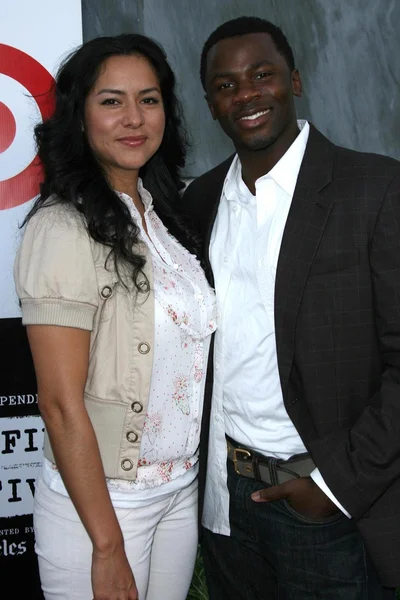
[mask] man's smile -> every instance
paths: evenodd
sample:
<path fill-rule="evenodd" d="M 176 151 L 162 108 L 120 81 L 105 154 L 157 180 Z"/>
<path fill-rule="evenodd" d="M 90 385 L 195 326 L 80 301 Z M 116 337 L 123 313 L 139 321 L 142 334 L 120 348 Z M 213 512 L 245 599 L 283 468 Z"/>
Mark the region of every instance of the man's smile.
<path fill-rule="evenodd" d="M 271 109 L 267 109 L 265 110 L 260 111 L 253 113 L 247 114 L 243 116 L 237 117 L 236 120 L 244 120 L 253 121 L 262 116 L 265 115 L 270 112 Z"/>

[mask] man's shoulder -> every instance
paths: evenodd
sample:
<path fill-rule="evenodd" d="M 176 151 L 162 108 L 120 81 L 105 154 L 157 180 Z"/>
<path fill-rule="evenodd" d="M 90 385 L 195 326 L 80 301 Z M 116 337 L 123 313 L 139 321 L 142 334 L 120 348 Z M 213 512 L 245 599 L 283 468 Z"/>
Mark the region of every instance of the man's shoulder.
<path fill-rule="evenodd" d="M 318 146 L 325 148 L 332 148 L 335 159 L 335 164 L 336 168 L 347 170 L 355 169 L 354 174 L 358 172 L 366 174 L 371 174 L 387 172 L 388 175 L 398 173 L 400 169 L 400 161 L 396 159 L 386 155 L 350 149 L 335 144 L 328 139 L 320 132 L 313 127 L 313 138 L 318 141 Z"/>
<path fill-rule="evenodd" d="M 350 166 L 377 169 L 400 170 L 400 161 L 389 156 L 375 153 L 358 151 L 336 146 L 336 150 L 337 156 L 341 164 Z"/>
<path fill-rule="evenodd" d="M 195 199 L 196 196 L 205 190 L 212 191 L 217 190 L 218 186 L 222 186 L 231 164 L 234 157 L 232 154 L 230 157 L 210 170 L 204 173 L 192 181 L 185 190 L 184 195 L 185 200 Z"/>

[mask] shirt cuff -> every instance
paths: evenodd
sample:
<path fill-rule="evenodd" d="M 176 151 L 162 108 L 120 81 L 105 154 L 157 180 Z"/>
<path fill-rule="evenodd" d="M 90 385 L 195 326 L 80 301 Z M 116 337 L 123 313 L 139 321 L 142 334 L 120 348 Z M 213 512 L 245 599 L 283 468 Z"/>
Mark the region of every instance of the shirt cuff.
<path fill-rule="evenodd" d="M 316 484 L 343 513 L 345 515 L 350 519 L 353 517 L 349 514 L 346 510 L 339 502 L 328 487 L 325 482 L 318 468 L 316 468 L 311 472 L 310 476 Z"/>

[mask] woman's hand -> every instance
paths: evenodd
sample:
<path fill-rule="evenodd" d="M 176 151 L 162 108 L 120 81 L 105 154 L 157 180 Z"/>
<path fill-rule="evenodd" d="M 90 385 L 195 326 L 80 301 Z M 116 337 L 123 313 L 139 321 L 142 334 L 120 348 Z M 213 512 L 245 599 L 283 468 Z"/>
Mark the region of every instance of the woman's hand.
<path fill-rule="evenodd" d="M 136 586 L 135 580 L 122 544 L 111 551 L 103 552 L 94 549 L 92 557 L 92 574 L 93 600 L 139 600 L 138 592 Z"/>

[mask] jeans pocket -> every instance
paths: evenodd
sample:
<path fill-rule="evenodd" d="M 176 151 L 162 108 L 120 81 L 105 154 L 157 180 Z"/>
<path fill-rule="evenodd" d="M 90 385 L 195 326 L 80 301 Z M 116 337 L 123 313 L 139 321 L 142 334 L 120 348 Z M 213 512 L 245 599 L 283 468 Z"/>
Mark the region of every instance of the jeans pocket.
<path fill-rule="evenodd" d="M 341 519 L 345 515 L 338 509 L 337 513 L 325 518 L 314 518 L 300 513 L 294 509 L 286 499 L 284 499 L 283 504 L 287 512 L 298 521 L 306 524 L 315 525 L 326 525 L 335 523 Z"/>

